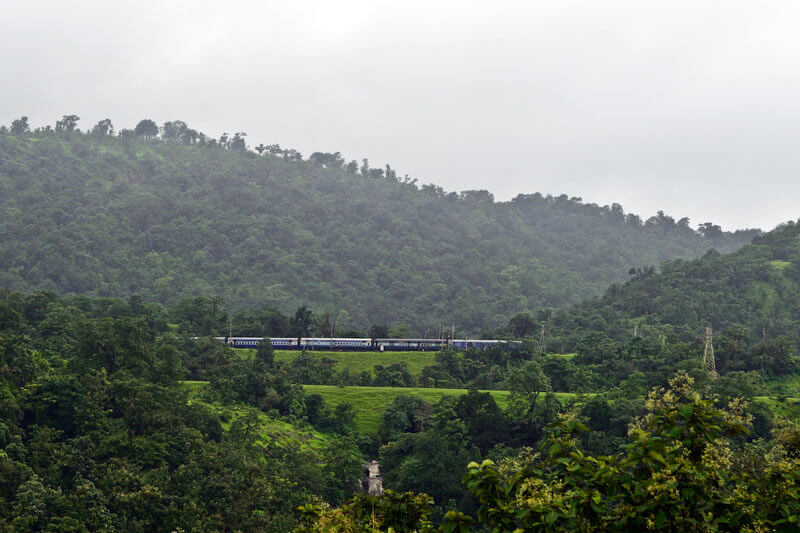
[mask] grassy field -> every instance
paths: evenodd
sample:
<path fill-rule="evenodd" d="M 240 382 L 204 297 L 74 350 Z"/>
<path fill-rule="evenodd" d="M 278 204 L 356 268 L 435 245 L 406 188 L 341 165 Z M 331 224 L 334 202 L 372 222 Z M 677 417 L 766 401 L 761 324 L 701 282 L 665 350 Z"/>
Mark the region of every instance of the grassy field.
<path fill-rule="evenodd" d="M 351 403 L 355 409 L 359 432 L 372 433 L 376 432 L 385 406 L 393 400 L 398 394 L 406 394 L 419 396 L 429 403 L 436 404 L 443 396 L 458 396 L 467 393 L 464 389 L 403 388 L 399 387 L 344 387 L 321 385 L 303 385 L 304 390 L 310 394 L 318 393 L 324 397 L 327 404 L 333 407 L 345 401 Z M 500 406 L 506 406 L 508 391 L 490 391 Z"/>
<path fill-rule="evenodd" d="M 797 420 L 800 416 L 800 398 L 791 398 L 779 399 L 772 397 L 755 397 L 752 401 L 766 405 L 769 409 L 781 417 L 790 420 Z"/>
<path fill-rule="evenodd" d="M 344 351 L 308 351 L 307 354 L 317 357 L 325 357 L 336 361 L 336 369 L 341 370 L 347 367 L 352 375 L 365 371 L 372 373 L 376 365 L 388 366 L 396 363 L 403 362 L 407 363 L 412 374 L 416 377 L 420 377 L 423 368 L 435 363 L 436 352 L 430 351 L 349 352 Z M 293 351 L 275 350 L 275 361 L 290 362 L 300 355 L 301 351 Z M 237 349 L 245 357 L 251 357 L 255 350 L 251 349 Z M 549 354 L 548 356 L 562 357 L 568 359 L 572 358 L 577 354 L 569 353 L 567 354 Z"/>
<path fill-rule="evenodd" d="M 344 387 L 321 385 L 303 385 L 304 390 L 310 394 L 317 393 L 322 395 L 330 407 L 346 401 L 354 406 L 356 413 L 359 431 L 363 433 L 372 433 L 377 431 L 379 422 L 386 405 L 392 401 L 398 394 L 409 394 L 418 396 L 432 404 L 438 403 L 445 396 L 458 396 L 468 393 L 465 389 L 402 388 L 398 387 Z M 499 406 L 505 407 L 508 400 L 508 391 L 489 391 Z M 560 400 L 564 401 L 578 396 L 571 393 L 555 393 Z"/>
<path fill-rule="evenodd" d="M 792 375 L 788 376 L 783 376 L 779 378 L 770 380 L 767 384 L 767 393 L 771 396 L 776 396 L 780 394 L 784 394 L 790 397 L 796 397 L 800 396 L 800 375 Z"/>
<path fill-rule="evenodd" d="M 325 357 L 336 361 L 336 369 L 341 370 L 347 367 L 352 375 L 365 371 L 372 373 L 376 365 L 388 366 L 395 363 L 406 362 L 412 374 L 416 377 L 420 376 L 423 368 L 433 364 L 435 359 L 435 352 L 429 351 L 366 352 L 327 351 L 308 351 L 307 354 L 314 357 Z M 301 351 L 278 350 L 274 352 L 276 361 L 285 362 L 290 362 L 300 355 Z M 255 350 L 251 349 L 239 349 L 243 356 L 251 357 Z"/>
<path fill-rule="evenodd" d="M 386 405 L 392 401 L 398 394 L 408 394 L 415 395 L 432 404 L 438 403 L 444 396 L 459 396 L 467 393 L 467 389 L 423 388 L 379 387 L 361 387 L 355 386 L 341 387 L 333 385 L 302 385 L 308 394 L 321 394 L 325 399 L 327 405 L 334 407 L 345 401 L 351 403 L 355 409 L 359 431 L 363 433 L 372 433 L 377 431 L 379 422 Z M 209 383 L 205 381 L 184 381 L 182 382 L 190 391 L 191 401 L 196 401 L 197 392 Z M 507 405 L 509 391 L 488 391 L 502 409 Z M 290 433 L 298 429 L 293 426 L 277 421 L 266 419 L 267 431 L 279 432 L 279 425 L 284 424 L 288 426 Z M 230 407 L 210 406 L 223 415 L 222 409 L 228 409 L 231 419 L 242 415 Z M 576 398 L 580 395 L 575 393 L 554 393 L 563 402 Z M 228 429 L 230 424 L 223 424 Z"/>

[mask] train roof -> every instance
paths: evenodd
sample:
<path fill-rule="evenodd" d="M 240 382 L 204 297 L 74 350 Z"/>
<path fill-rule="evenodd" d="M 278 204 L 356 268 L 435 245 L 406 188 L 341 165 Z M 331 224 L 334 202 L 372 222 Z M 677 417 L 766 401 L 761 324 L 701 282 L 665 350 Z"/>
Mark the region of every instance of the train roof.
<path fill-rule="evenodd" d="M 372 338 L 333 338 L 329 337 L 313 338 L 308 338 L 304 337 L 300 340 L 329 341 L 362 341 L 371 342 Z"/>
<path fill-rule="evenodd" d="M 432 343 L 446 343 L 449 341 L 446 339 L 423 339 L 401 338 L 382 338 L 374 339 L 378 342 L 406 342 L 425 343 L 423 342 Z"/>

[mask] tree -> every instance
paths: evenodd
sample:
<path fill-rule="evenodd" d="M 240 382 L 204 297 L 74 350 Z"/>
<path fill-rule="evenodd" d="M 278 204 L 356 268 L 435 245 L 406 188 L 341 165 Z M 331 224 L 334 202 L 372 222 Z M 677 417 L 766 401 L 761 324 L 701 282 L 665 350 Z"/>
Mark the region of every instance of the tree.
<path fill-rule="evenodd" d="M 716 242 L 722 239 L 724 235 L 721 227 L 710 222 L 706 222 L 699 225 L 698 231 L 703 237 L 712 241 L 712 242 Z"/>
<path fill-rule="evenodd" d="M 228 148 L 233 151 L 243 152 L 247 151 L 247 147 L 245 141 L 245 137 L 248 135 L 244 132 L 236 132 L 233 136 L 228 143 Z"/>
<path fill-rule="evenodd" d="M 78 325 L 78 344 L 76 350 L 77 359 L 75 362 L 77 366 L 95 369 L 103 368 L 110 374 L 122 370 L 127 370 L 138 376 L 146 375 L 153 370 L 154 352 L 145 320 L 141 318 L 122 317 L 118 319 L 108 318 L 93 320 L 85 320 Z"/>
<path fill-rule="evenodd" d="M 91 133 L 95 135 L 103 136 L 112 135 L 114 134 L 114 129 L 112 123 L 110 119 L 106 118 L 106 119 L 101 120 L 92 128 Z"/>
<path fill-rule="evenodd" d="M 577 436 L 589 429 L 573 419 L 554 424 L 542 445 L 541 454 L 510 474 L 503 474 L 492 461 L 470 464 L 463 482 L 482 504 L 476 515 L 488 531 L 633 531 L 656 530 L 681 531 L 796 530 L 800 511 L 800 461 L 792 447 L 776 446 L 766 455 L 760 450 L 734 454 L 730 439 L 748 432 L 741 407 L 734 404 L 727 410 L 719 409 L 693 389 L 691 379 L 683 374 L 670 381 L 670 390 L 655 389 L 647 400 L 651 410 L 631 431 L 625 453 L 608 457 L 591 457 L 576 447 Z M 441 530 L 450 533 L 471 522 L 470 518 L 458 512 L 450 512 Z M 748 454 L 759 465 L 754 467 L 748 465 Z"/>
<path fill-rule="evenodd" d="M 189 127 L 184 121 L 176 120 L 175 121 L 165 122 L 162 128 L 162 139 L 166 141 L 173 142 L 185 145 L 192 145 L 205 140 L 205 135 Z"/>
<path fill-rule="evenodd" d="M 389 331 L 389 338 L 409 338 L 411 334 L 411 330 L 409 326 L 405 324 L 401 323 L 399 324 L 395 324 Z"/>
<path fill-rule="evenodd" d="M 314 321 L 313 312 L 305 306 L 303 306 L 298 308 L 294 316 L 290 322 L 290 329 L 293 337 L 297 337 L 298 338 L 307 336 L 311 332 Z"/>
<path fill-rule="evenodd" d="M 360 484 L 363 467 L 363 461 L 352 437 L 341 437 L 335 439 L 331 439 L 325 449 L 326 464 L 323 468 L 323 473 L 326 477 L 325 490 L 327 500 L 335 505 L 340 505 L 345 500 L 361 489 Z"/>
<path fill-rule="evenodd" d="M 28 124 L 28 116 L 23 116 L 20 118 L 12 121 L 11 125 L 10 132 L 15 135 L 20 135 L 30 133 L 30 128 Z"/>
<path fill-rule="evenodd" d="M 158 136 L 159 132 L 159 128 L 153 120 L 149 119 L 142 119 L 136 126 L 134 130 L 135 135 L 146 138 L 154 138 Z"/>
<path fill-rule="evenodd" d="M 510 428 L 509 421 L 489 392 L 479 392 L 471 389 L 467 394 L 459 397 L 454 409 L 457 416 L 466 425 L 467 433 L 484 456 L 492 447 L 499 442 L 506 442 Z"/>
<path fill-rule="evenodd" d="M 55 130 L 58 132 L 64 132 L 68 133 L 76 131 L 77 124 L 80 119 L 77 115 L 64 115 L 61 120 L 56 122 L 56 126 Z"/>
<path fill-rule="evenodd" d="M 385 408 L 382 417 L 380 431 L 389 441 L 402 433 L 419 432 L 424 430 L 430 423 L 430 405 L 417 395 L 399 394 Z"/>
<path fill-rule="evenodd" d="M 324 168 L 332 168 L 341 169 L 344 164 L 344 160 L 339 152 L 331 153 L 314 152 L 309 157 L 309 162 Z"/>
<path fill-rule="evenodd" d="M 505 387 L 509 392 L 510 400 L 514 410 L 517 411 L 518 418 L 529 419 L 535 410 L 537 400 L 540 394 L 551 390 L 551 386 L 549 378 L 543 372 L 538 362 L 534 361 L 529 361 L 523 366 L 511 372 L 505 383 Z"/>
<path fill-rule="evenodd" d="M 509 328 L 514 337 L 520 338 L 532 335 L 536 330 L 536 324 L 535 320 L 531 314 L 527 312 L 523 313 L 519 313 L 509 320 Z"/>
<path fill-rule="evenodd" d="M 377 531 L 418 532 L 431 531 L 430 516 L 434 500 L 427 495 L 410 492 L 402 493 L 386 490 L 383 495 L 376 497 L 358 493 L 347 505 L 333 509 L 313 504 L 308 504 L 301 507 L 301 524 L 295 531 L 299 533 L 314 533 L 322 531 L 345 531 L 355 533 L 371 533 Z"/>
<path fill-rule="evenodd" d="M 374 324 L 369 328 L 368 334 L 371 339 L 385 338 L 389 338 L 389 326 L 382 324 Z"/>
<path fill-rule="evenodd" d="M 255 359 L 267 368 L 272 368 L 274 365 L 274 351 L 271 340 L 270 338 L 264 337 L 260 343 L 257 344 Z"/>
<path fill-rule="evenodd" d="M 585 363 L 601 363 L 613 359 L 617 356 L 618 346 L 604 333 L 595 331 L 587 334 L 577 343 L 577 352 L 580 362 Z"/>

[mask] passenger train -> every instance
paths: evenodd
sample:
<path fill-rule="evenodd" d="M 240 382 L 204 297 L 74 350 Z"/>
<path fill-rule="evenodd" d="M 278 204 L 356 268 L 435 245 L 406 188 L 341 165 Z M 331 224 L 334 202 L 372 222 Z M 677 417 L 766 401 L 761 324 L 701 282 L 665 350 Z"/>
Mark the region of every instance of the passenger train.
<path fill-rule="evenodd" d="M 279 338 L 270 338 L 273 349 L 282 350 L 313 350 L 336 351 L 437 351 L 447 347 L 458 349 L 465 349 L 470 348 L 485 349 L 510 342 L 503 340 L 464 339 L 399 339 L 389 338 L 381 339 L 359 338 Z M 216 337 L 216 339 L 225 343 L 234 348 L 255 348 L 263 339 L 259 337 Z"/>

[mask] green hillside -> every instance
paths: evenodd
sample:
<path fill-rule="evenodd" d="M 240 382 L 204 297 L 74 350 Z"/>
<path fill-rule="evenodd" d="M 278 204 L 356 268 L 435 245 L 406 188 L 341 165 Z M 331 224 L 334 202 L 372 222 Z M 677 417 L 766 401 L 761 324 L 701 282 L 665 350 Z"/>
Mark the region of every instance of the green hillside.
<path fill-rule="evenodd" d="M 797 342 L 800 337 L 800 225 L 792 222 L 756 238 L 754 242 L 731 254 L 723 255 L 712 251 L 694 260 L 674 260 L 663 263 L 660 269 L 643 269 L 624 285 L 614 285 L 602 296 L 578 306 L 572 313 L 576 326 L 590 327 L 592 322 L 615 334 L 628 330 L 633 331 L 634 324 L 639 324 L 642 331 L 673 331 L 684 337 L 700 335 L 708 324 L 719 331 L 738 325 L 744 326 L 749 336 L 773 338 L 784 334 Z"/>
<path fill-rule="evenodd" d="M 702 234 L 662 213 L 644 222 L 615 205 L 602 207 L 564 196 L 521 195 L 508 202 L 495 202 L 487 191 L 449 193 L 436 186 L 396 177 L 394 170 L 345 163 L 339 154 L 316 153 L 305 159 L 293 150 L 259 146 L 258 153 L 247 150 L 241 137 L 210 140 L 201 135 L 183 136 L 173 129 L 163 134 L 167 139 L 47 131 L 13 133 L 0 129 L 0 287 L 22 290 L 50 289 L 58 292 L 120 297 L 136 293 L 147 299 L 169 304 L 191 296 L 221 296 L 228 306 L 246 309 L 268 304 L 287 313 L 306 303 L 317 311 L 330 311 L 340 327 L 368 328 L 371 324 L 406 322 L 419 332 L 453 324 L 467 333 L 503 324 L 510 313 L 536 308 L 565 306 L 597 294 L 635 265 L 656 264 L 668 258 L 698 256 L 711 247 L 732 251 L 751 239 L 755 231 L 722 234 L 718 228 L 705 228 Z"/>
<path fill-rule="evenodd" d="M 660 269 L 648 268 L 640 270 L 625 285 L 612 285 L 604 295 L 556 315 L 555 320 L 567 333 L 566 344 L 575 346 L 579 354 L 577 361 L 599 363 L 614 357 L 627 358 L 627 365 L 637 367 L 647 374 L 656 368 L 642 364 L 648 354 L 661 353 L 666 366 L 691 356 L 699 362 L 705 350 L 705 328 L 712 326 L 716 368 L 719 373 L 755 371 L 768 385 L 767 390 L 781 390 L 788 395 L 795 394 L 798 365 L 795 355 L 800 339 L 800 224 L 789 223 L 755 239 L 754 242 L 731 254 L 723 255 L 712 251 L 695 260 L 674 260 L 663 263 Z"/>

